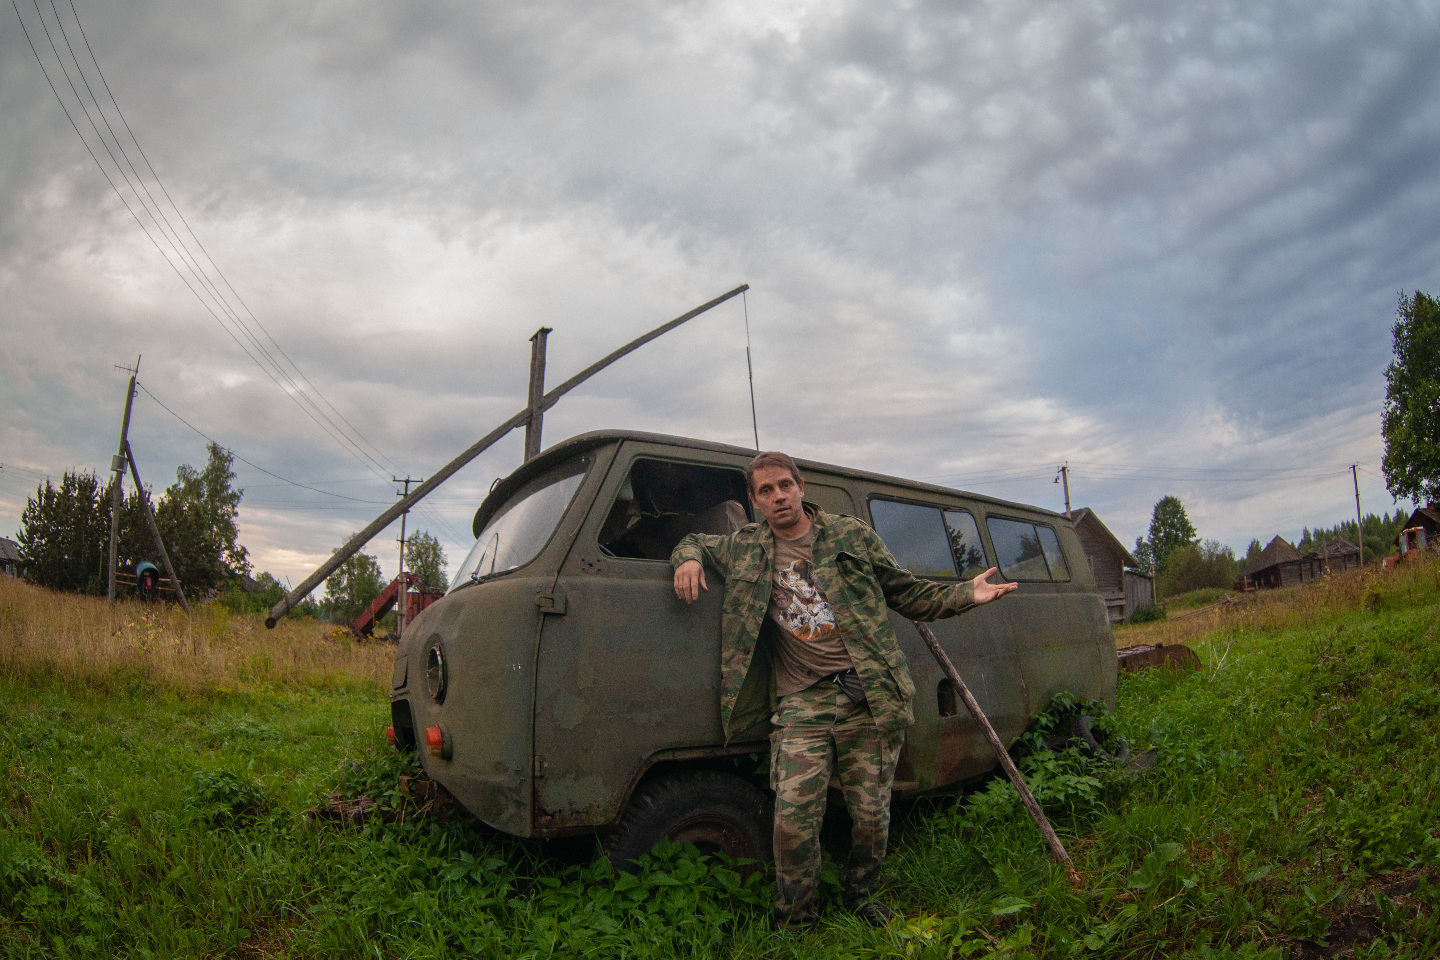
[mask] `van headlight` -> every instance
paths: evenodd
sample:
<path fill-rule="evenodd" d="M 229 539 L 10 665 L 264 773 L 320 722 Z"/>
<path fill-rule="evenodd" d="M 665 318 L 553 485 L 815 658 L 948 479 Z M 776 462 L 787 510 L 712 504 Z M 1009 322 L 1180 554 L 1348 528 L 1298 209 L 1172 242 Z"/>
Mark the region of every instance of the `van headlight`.
<path fill-rule="evenodd" d="M 426 683 L 428 693 L 436 703 L 443 703 L 445 698 L 448 679 L 446 662 L 441 645 L 437 640 L 430 647 L 426 655 Z"/>

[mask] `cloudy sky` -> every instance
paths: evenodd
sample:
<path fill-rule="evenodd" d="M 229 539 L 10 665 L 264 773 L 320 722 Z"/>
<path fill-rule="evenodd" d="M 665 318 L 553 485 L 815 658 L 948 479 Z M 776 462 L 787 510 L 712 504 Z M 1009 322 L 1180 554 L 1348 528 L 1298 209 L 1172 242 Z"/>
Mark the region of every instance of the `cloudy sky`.
<path fill-rule="evenodd" d="M 424 477 L 523 405 L 531 333 L 548 325 L 551 385 L 627 340 L 743 282 L 752 289 L 609 369 L 561 402 L 545 420 L 548 443 L 592 428 L 629 427 L 751 445 L 745 354 L 748 310 L 761 444 L 806 456 L 1062 509 L 1056 467 L 1069 463 L 1073 504 L 1093 507 L 1127 544 L 1144 531 L 1160 496 L 1179 495 L 1200 533 L 1236 547 L 1353 517 L 1352 462 L 1366 511 L 1395 509 L 1381 478 L 1379 417 L 1398 293 L 1440 290 L 1440 11 L 1434 2 L 1086 0 L 964 2 L 328 3 L 20 0 L 0 20 L 0 535 L 13 536 L 35 485 L 71 469 L 105 471 L 115 448 L 127 375 L 116 368 L 143 356 L 130 437 L 146 484 L 163 490 L 181 463 L 203 464 L 207 435 L 238 454 L 242 536 L 256 567 L 296 581 L 395 499 L 391 475 Z M 437 534 L 458 563 L 479 497 L 521 458 L 517 433 L 441 488 L 411 522 Z M 394 531 L 370 545 L 393 576 Z M 298 383 L 324 417 L 276 383 Z"/>

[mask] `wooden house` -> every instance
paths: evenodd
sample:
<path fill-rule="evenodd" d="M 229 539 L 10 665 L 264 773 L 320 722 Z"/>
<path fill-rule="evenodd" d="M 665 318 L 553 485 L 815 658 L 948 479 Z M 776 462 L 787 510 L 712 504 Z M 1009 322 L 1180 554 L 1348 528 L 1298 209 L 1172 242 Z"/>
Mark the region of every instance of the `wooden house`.
<path fill-rule="evenodd" d="M 1078 535 L 1101 597 L 1105 601 L 1111 623 L 1125 622 L 1138 607 L 1152 604 L 1154 595 L 1153 582 L 1149 576 L 1135 571 L 1136 560 L 1097 516 L 1089 508 L 1080 508 L 1069 513 L 1072 525 Z"/>
<path fill-rule="evenodd" d="M 1427 503 L 1425 507 L 1416 509 L 1405 523 L 1402 533 L 1397 536 L 1396 541 L 1401 556 L 1413 551 L 1440 546 L 1440 507 L 1433 503 Z"/>
<path fill-rule="evenodd" d="M 0 538 L 0 575 L 16 578 L 24 576 L 24 563 L 18 543 L 7 538 Z"/>
<path fill-rule="evenodd" d="M 1318 553 L 1312 552 L 1304 554 L 1281 537 L 1276 536 L 1253 561 L 1244 568 L 1234 588 L 1239 590 L 1265 589 L 1291 585 L 1315 580 L 1325 572 L 1324 561 Z"/>
<path fill-rule="evenodd" d="M 1360 549 L 1345 538 L 1336 536 L 1325 541 L 1316 552 L 1321 560 L 1324 571 L 1328 573 L 1337 573 L 1350 569 L 1359 569 L 1361 565 Z"/>

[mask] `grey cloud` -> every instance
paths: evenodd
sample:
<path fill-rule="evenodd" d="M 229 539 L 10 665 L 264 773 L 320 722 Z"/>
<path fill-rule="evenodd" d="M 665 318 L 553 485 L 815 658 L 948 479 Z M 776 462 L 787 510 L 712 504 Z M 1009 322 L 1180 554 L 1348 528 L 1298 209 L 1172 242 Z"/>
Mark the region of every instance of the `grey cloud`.
<path fill-rule="evenodd" d="M 1436 13 L 1428 4 L 1150 3 L 735 5 L 347 4 L 313 7 L 273 4 L 82 9 L 107 76 L 170 189 L 246 299 L 327 396 L 400 464 L 430 470 L 515 409 L 524 388 L 525 338 L 541 323 L 553 326 L 551 383 L 612 347 L 741 280 L 750 280 L 761 432 L 809 456 L 909 474 L 994 472 L 1011 460 L 1084 459 L 1140 463 L 1175 444 L 1224 463 L 1360 455 L 1358 441 L 1315 425 L 1373 423 L 1396 290 L 1436 286 Z M 43 323 L 66 331 L 6 358 L 0 400 L 19 413 L 4 440 L 49 459 L 102 463 L 113 445 L 114 363 L 143 349 L 148 376 L 227 444 L 295 479 L 365 477 L 239 354 L 152 253 L 78 145 L 16 30 L 0 31 L 0 108 L 13 135 L 0 145 L 0 277 L 6 333 Z M 739 316 L 728 306 L 599 378 L 552 414 L 547 436 L 618 424 L 750 442 Z M 336 503 L 311 521 L 257 499 L 253 536 L 283 553 L 285 516 L 313 553 L 369 518 Z M 454 490 L 450 524 L 467 529 L 470 503 L 514 461 L 513 443 L 468 471 Z M 157 471 L 203 458 L 203 443 L 146 422 L 140 436 Z M 1091 502 L 1125 517 L 1147 513 L 1154 489 L 1118 480 Z M 1222 529 L 1256 523 L 1258 506 Z"/>

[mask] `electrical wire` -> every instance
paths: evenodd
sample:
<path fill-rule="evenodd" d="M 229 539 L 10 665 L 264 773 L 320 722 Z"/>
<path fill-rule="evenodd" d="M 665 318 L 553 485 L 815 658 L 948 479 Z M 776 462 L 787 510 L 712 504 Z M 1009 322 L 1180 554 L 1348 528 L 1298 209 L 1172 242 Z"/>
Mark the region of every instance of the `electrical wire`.
<path fill-rule="evenodd" d="M 399 468 L 359 431 L 323 394 L 303 372 L 263 324 L 236 290 L 211 256 L 172 197 L 152 165 L 124 115 L 104 75 L 88 39 L 74 4 L 74 0 L 70 0 L 71 11 L 96 71 L 116 112 L 150 173 L 191 237 L 217 275 L 251 319 L 294 371 L 326 406 L 337 415 L 353 433 L 398 472 Z"/>
<path fill-rule="evenodd" d="M 304 389 L 269 350 L 208 274 L 197 255 L 191 251 L 130 158 L 88 79 L 53 0 L 49 1 L 56 25 L 90 101 L 80 93 L 37 0 L 32 1 L 53 55 L 88 123 L 120 177 L 134 196 L 133 206 L 81 130 L 49 72 L 15 0 L 11 1 L 30 47 L 67 119 L 118 198 L 161 256 L 201 304 L 254 364 L 328 435 L 382 479 L 381 463 L 361 446 L 361 442 L 389 461 L 309 380 L 243 301 L 195 234 L 141 148 L 101 70 L 72 2 L 71 10 L 93 64 L 123 126 L 165 198 L 213 270 L 253 322 L 309 390 Z M 122 164 L 89 111 L 92 103 L 126 163 Z M 320 407 L 311 392 L 333 412 L 360 442 L 353 438 Z M 156 228 L 154 233 L 135 209 L 138 204 Z M 157 231 L 174 253 L 173 258 L 154 235 Z M 127 165 L 135 179 L 126 173 Z"/>
<path fill-rule="evenodd" d="M 1141 480 L 1180 483 L 1219 483 L 1248 484 L 1266 482 L 1332 479 L 1349 473 L 1349 463 L 1342 466 L 1264 467 L 1247 469 L 1102 463 L 1070 460 L 1070 474 L 1101 480 Z M 1036 468 L 1022 467 L 1011 471 L 982 475 L 949 475 L 921 479 L 943 480 L 966 485 L 985 485 L 1001 482 L 1047 479 L 1053 475 L 1053 467 L 1046 468 L 1045 472 L 1030 472 Z"/>
<path fill-rule="evenodd" d="M 0 476 L 6 472 L 27 474 L 37 480 L 50 482 L 54 474 L 37 471 L 11 464 L 0 464 Z"/>
<path fill-rule="evenodd" d="M 354 426 L 305 374 L 254 313 L 212 257 L 173 198 L 139 142 L 102 70 L 72 0 L 71 12 L 88 57 L 118 119 L 149 175 L 199 253 L 190 247 L 136 165 L 89 80 L 54 0 L 48 0 L 57 28 L 89 100 L 82 96 L 60 52 L 37 0 L 33 2 L 51 50 L 87 122 L 134 199 L 134 206 L 83 134 L 45 66 L 15 1 L 11 1 L 30 47 L 67 119 L 118 198 L 169 266 L 248 358 L 325 432 L 378 478 L 385 480 L 380 459 L 398 473 L 401 469 Z M 230 451 L 240 461 L 285 483 L 356 502 L 377 503 L 384 502 L 350 498 L 284 478 Z M 443 517 L 429 507 L 420 510 L 432 525 L 456 540 L 465 541 Z M 91 103 L 109 135 L 108 141 L 91 114 Z M 147 216 L 155 231 L 141 218 L 136 206 Z M 156 234 L 171 248 L 168 253 Z M 162 403 L 162 407 L 185 423 Z M 343 429 L 330 414 L 344 424 Z"/>
<path fill-rule="evenodd" d="M 389 501 L 358 498 L 329 491 L 281 476 L 241 456 L 232 449 L 221 444 L 192 424 L 165 404 L 137 379 L 136 386 L 165 411 L 198 435 L 254 469 L 286 484 L 315 492 L 327 496 L 352 502 L 370 504 L 385 504 Z"/>
<path fill-rule="evenodd" d="M 229 453 L 234 457 L 252 468 L 285 484 L 318 493 L 330 497 L 351 502 L 378 505 L 388 504 L 388 501 L 354 497 L 326 490 L 279 475 L 238 454 L 231 448 L 224 446 L 174 411 L 137 379 L 136 386 L 167 413 L 198 435 Z M 423 501 L 411 509 L 423 514 L 432 525 L 440 529 L 453 542 L 464 542 L 470 538 L 461 535 L 436 511 Z M 276 506 L 287 502 L 256 500 L 252 498 L 248 503 L 253 506 Z M 318 506 L 287 501 L 298 506 Z M 337 481 L 342 482 L 369 482 L 365 481 Z"/>

